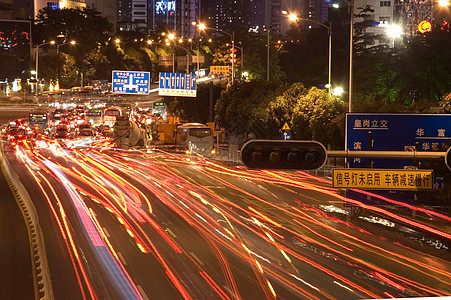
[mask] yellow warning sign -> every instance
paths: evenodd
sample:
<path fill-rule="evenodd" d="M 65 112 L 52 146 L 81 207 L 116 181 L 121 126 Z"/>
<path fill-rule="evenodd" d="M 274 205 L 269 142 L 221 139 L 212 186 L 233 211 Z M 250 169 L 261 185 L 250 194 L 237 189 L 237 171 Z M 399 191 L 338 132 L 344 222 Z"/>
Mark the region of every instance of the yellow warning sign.
<path fill-rule="evenodd" d="M 333 187 L 338 188 L 378 189 L 393 190 L 433 190 L 433 170 L 415 170 L 393 169 L 333 169 Z"/>
<path fill-rule="evenodd" d="M 285 122 L 284 126 L 282 128 L 283 131 L 289 131 L 290 129 L 289 125 Z"/>

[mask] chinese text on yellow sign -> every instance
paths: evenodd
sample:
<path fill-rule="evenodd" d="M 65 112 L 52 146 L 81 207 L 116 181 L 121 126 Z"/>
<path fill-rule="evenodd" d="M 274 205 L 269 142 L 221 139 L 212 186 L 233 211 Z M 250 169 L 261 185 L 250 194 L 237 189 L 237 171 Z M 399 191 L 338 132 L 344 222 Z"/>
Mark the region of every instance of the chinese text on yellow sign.
<path fill-rule="evenodd" d="M 333 187 L 338 188 L 378 189 L 395 190 L 433 190 L 433 170 L 426 170 L 380 169 L 333 169 Z"/>

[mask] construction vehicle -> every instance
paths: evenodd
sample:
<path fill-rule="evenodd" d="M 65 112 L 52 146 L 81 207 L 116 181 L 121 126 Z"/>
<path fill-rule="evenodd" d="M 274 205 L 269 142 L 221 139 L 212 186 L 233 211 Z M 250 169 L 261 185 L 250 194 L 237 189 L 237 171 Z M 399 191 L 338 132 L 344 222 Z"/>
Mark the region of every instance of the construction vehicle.
<path fill-rule="evenodd" d="M 122 148 L 126 149 L 130 147 L 145 147 L 148 143 L 148 134 L 146 134 L 146 129 L 141 127 L 134 121 L 130 120 L 128 116 L 117 116 L 116 121 L 113 127 L 113 140 L 118 148 Z"/>

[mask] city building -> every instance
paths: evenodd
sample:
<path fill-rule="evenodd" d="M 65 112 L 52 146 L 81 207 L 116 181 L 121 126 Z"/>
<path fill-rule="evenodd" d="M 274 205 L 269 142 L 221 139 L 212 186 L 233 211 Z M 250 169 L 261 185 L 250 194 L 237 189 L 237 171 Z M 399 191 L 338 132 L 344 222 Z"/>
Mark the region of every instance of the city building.
<path fill-rule="evenodd" d="M 85 0 L 61 0 L 57 1 L 39 0 L 35 0 L 34 3 L 34 16 L 38 15 L 39 10 L 46 7 L 54 9 L 58 9 L 69 8 L 75 9 L 79 8 L 80 9 L 86 7 L 86 3 Z"/>
<path fill-rule="evenodd" d="M 106 0 L 86 0 L 86 7 L 88 8 L 95 9 L 100 12 L 102 16 L 106 18 L 109 22 L 113 24 L 114 28 L 116 28 L 117 22 L 117 16 L 116 1 Z"/>

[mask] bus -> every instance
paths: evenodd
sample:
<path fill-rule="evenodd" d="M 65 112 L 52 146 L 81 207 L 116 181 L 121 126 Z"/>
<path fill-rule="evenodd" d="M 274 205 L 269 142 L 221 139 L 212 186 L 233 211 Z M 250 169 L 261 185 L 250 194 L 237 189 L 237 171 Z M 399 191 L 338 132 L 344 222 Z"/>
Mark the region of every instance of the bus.
<path fill-rule="evenodd" d="M 166 114 L 167 108 L 166 104 L 162 102 L 154 102 L 152 105 L 152 113 L 155 114 L 159 114 L 164 118 L 166 118 Z"/>
<path fill-rule="evenodd" d="M 185 151 L 186 154 L 197 154 L 207 156 L 211 155 L 213 152 L 214 138 L 212 129 L 203 124 L 199 123 L 187 123 L 179 125 L 176 129 L 175 136 L 175 141 L 176 149 L 179 150 Z"/>
<path fill-rule="evenodd" d="M 100 126 L 103 122 L 103 110 L 101 109 L 94 108 L 86 110 L 85 115 L 85 120 L 93 126 L 96 127 Z"/>
<path fill-rule="evenodd" d="M 38 129 L 42 131 L 46 130 L 49 126 L 49 115 L 47 110 L 34 110 L 29 113 L 28 118 L 28 126 L 32 129 Z"/>
<path fill-rule="evenodd" d="M 107 125 L 111 128 L 113 127 L 116 121 L 116 117 L 121 116 L 123 116 L 123 110 L 121 107 L 117 106 L 111 106 L 113 107 L 109 107 L 104 110 L 103 120 L 103 124 L 106 125 Z"/>

